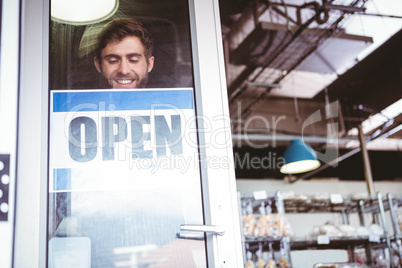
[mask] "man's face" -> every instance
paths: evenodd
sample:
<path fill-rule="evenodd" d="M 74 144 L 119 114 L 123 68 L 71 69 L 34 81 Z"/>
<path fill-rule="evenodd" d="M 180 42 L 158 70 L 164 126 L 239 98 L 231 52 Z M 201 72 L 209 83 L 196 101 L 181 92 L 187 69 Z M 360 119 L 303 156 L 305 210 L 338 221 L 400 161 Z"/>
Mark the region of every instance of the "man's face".
<path fill-rule="evenodd" d="M 94 58 L 94 62 L 97 69 L 107 81 L 112 88 L 140 88 L 145 87 L 148 79 L 148 73 L 152 70 L 154 62 L 154 57 L 146 59 L 143 46 L 139 38 L 135 36 L 128 36 L 119 41 L 109 43 L 101 52 L 101 59 Z"/>

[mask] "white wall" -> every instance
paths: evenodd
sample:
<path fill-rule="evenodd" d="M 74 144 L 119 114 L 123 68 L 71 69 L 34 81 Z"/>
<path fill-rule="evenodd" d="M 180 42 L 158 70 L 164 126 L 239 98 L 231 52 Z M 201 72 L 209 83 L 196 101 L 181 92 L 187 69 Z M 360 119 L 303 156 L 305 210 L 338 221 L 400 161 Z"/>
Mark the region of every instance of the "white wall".
<path fill-rule="evenodd" d="M 0 267 L 11 267 L 12 263 L 12 255 L 14 227 L 14 220 L 16 176 L 16 155 L 17 111 L 18 81 L 18 63 L 19 25 L 19 1 L 11 0 L 2 0 L 2 13 L 0 16 L 2 28 L 1 27 L 0 64 L 0 154 L 9 155 L 10 161 L 8 171 L 4 164 L 0 162 L 1 178 L 0 183 L 1 187 L 0 192 L 1 215 L 7 214 L 7 220 L 0 221 Z M 1 177 L 6 174 L 10 175 L 7 177 Z"/>

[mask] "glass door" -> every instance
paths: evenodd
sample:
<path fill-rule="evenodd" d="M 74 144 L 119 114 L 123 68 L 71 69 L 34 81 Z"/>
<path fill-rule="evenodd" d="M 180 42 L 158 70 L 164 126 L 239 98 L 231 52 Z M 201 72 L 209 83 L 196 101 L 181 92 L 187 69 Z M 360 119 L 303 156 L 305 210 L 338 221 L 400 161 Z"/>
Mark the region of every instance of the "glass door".
<path fill-rule="evenodd" d="M 108 14 L 89 18 L 68 17 L 63 11 L 72 7 L 70 3 L 51 0 L 49 74 L 50 104 L 49 136 L 48 267 L 207 267 L 205 233 L 222 234 L 215 226 L 205 226 L 204 218 L 195 103 L 189 8 L 187 0 L 161 1 L 113 1 Z"/>

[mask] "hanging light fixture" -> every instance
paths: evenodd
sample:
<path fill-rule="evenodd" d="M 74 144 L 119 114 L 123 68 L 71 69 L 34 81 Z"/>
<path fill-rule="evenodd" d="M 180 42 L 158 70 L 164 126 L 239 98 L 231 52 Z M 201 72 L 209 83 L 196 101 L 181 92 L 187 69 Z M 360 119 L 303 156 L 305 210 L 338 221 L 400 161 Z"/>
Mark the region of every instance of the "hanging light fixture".
<path fill-rule="evenodd" d="M 296 139 L 291 142 L 289 147 L 285 150 L 284 156 L 285 164 L 281 167 L 280 172 L 286 174 L 294 174 L 301 173 L 313 170 L 317 168 L 321 165 L 317 158 L 315 151 L 311 147 L 304 143 L 303 143 L 301 139 Z"/>
<path fill-rule="evenodd" d="M 113 15 L 117 11 L 119 4 L 119 0 L 51 0 L 51 14 L 52 20 L 62 23 L 68 24 L 79 25 L 84 25 L 96 23 L 105 20 Z"/>

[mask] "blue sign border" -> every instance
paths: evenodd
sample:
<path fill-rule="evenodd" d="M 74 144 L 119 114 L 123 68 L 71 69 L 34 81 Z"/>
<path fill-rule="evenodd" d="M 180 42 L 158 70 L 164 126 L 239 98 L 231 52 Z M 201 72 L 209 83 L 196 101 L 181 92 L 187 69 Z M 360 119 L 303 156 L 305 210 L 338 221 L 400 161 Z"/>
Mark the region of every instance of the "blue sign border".
<path fill-rule="evenodd" d="M 114 90 L 110 91 L 75 91 L 63 92 L 53 91 L 53 112 L 86 111 L 112 110 L 112 109 L 116 111 L 123 110 L 159 110 L 182 109 L 194 109 L 193 92 L 190 88 L 189 90 L 167 90 L 137 91 L 118 91 Z M 85 104 L 92 104 L 92 105 L 85 107 Z"/>

